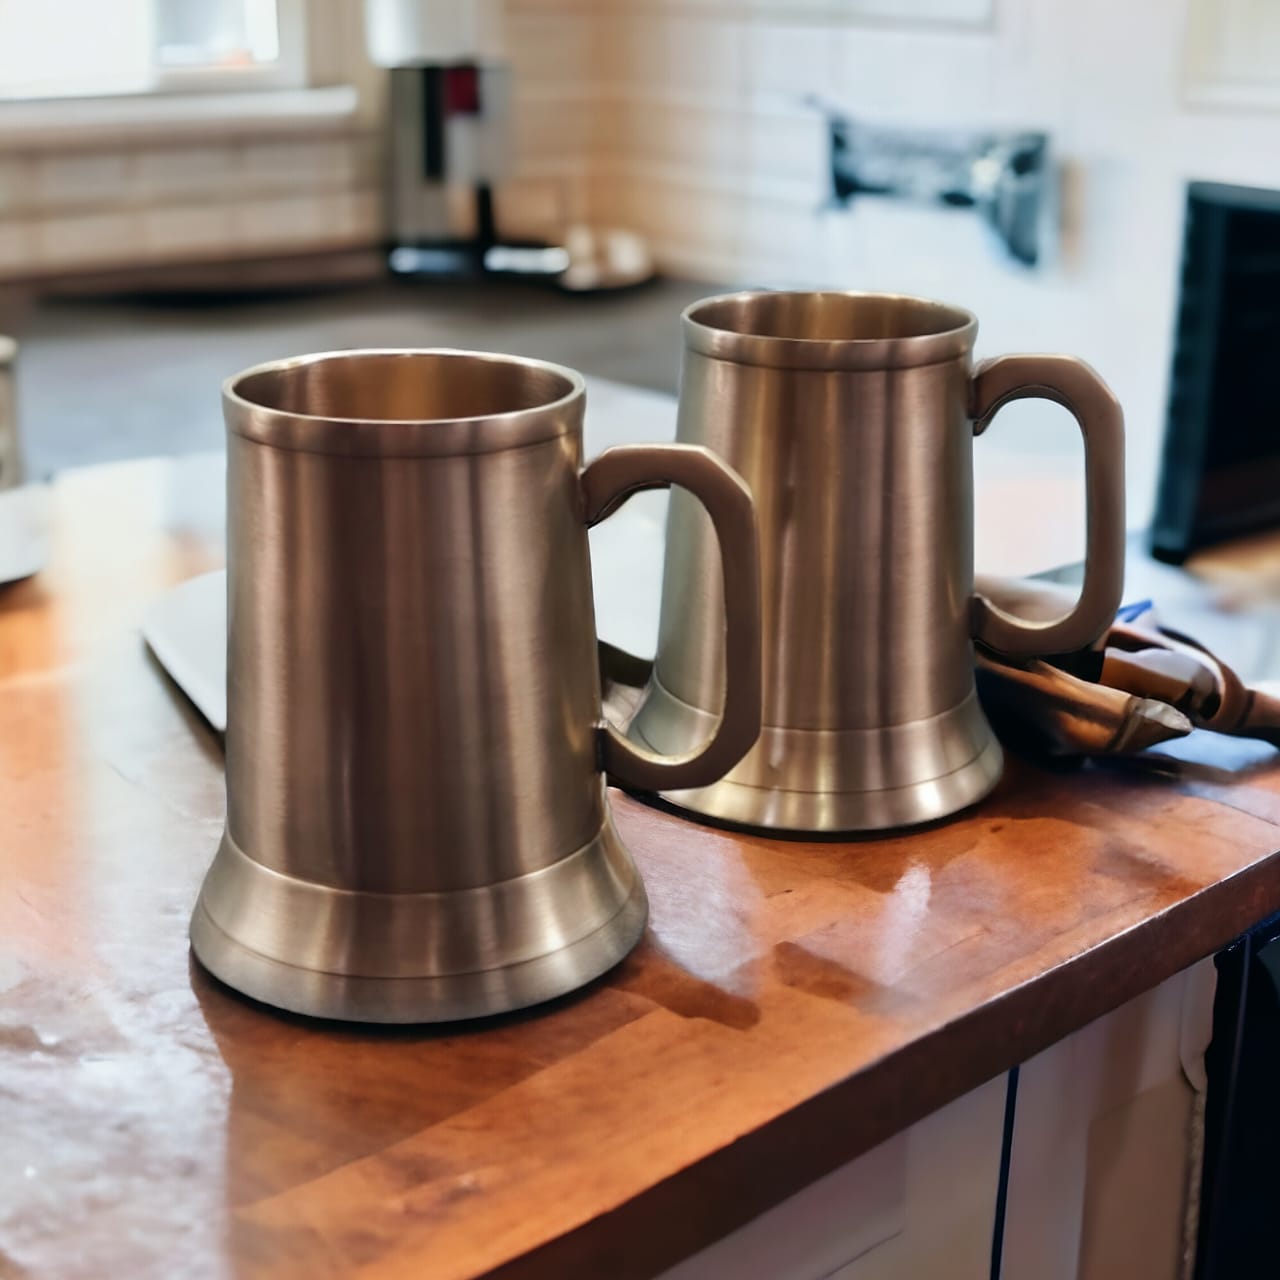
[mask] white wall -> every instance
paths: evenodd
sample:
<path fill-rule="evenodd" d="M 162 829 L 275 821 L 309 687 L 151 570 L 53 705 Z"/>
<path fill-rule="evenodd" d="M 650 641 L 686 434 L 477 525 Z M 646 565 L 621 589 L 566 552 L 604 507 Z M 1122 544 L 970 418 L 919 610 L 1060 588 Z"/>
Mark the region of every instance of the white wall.
<path fill-rule="evenodd" d="M 665 269 L 711 281 L 908 290 L 962 302 L 979 312 L 979 353 L 1043 349 L 1071 351 L 1093 362 L 1120 394 L 1128 416 L 1130 523 L 1149 516 L 1162 433 L 1185 182 L 1194 178 L 1280 186 L 1280 113 L 1250 104 L 1280 101 L 1275 87 L 1235 91 L 1231 110 L 1190 105 L 1183 78 L 1188 0 L 995 0 L 991 20 L 974 26 L 859 19 L 859 11 L 902 12 L 893 5 L 849 0 L 508 0 L 508 35 L 517 76 L 524 155 L 545 166 L 584 174 L 592 215 L 647 232 Z M 1003 125 L 1047 129 L 1063 166 L 1063 228 L 1056 262 L 1032 271 L 1001 260 L 987 229 L 972 215 L 864 199 L 847 214 L 818 213 L 825 190 L 825 143 L 819 119 L 799 101 L 814 92 L 867 121 L 930 127 Z M 1060 422 L 1016 407 L 995 434 L 1007 448 L 1035 451 L 1046 473 L 1078 467 L 1074 435 Z M 1237 0 L 1193 0 L 1205 12 L 1231 9 Z"/>

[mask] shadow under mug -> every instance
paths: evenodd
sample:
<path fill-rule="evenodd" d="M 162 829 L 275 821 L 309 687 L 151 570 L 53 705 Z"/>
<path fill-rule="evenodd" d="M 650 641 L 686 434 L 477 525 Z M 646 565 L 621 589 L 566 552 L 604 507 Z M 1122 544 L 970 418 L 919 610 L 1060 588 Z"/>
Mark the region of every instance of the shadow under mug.
<path fill-rule="evenodd" d="M 223 390 L 228 449 L 228 693 L 226 829 L 190 924 L 193 950 L 202 964 L 232 987 L 272 1005 L 322 1017 L 392 1022 L 462 1019 L 537 1003 L 580 986 L 618 962 L 639 938 L 647 915 L 643 886 L 610 818 L 605 773 L 648 791 L 702 785 L 718 777 L 747 751 L 759 728 L 758 549 L 749 491 L 728 466 L 698 445 L 642 445 L 613 448 L 581 467 L 584 382 L 573 370 L 515 357 L 443 350 L 335 352 L 261 365 L 228 380 Z M 726 713 L 702 741 L 667 758 L 628 741 L 602 717 L 587 531 L 637 490 L 672 484 L 697 495 L 724 546 Z"/>
<path fill-rule="evenodd" d="M 1088 647 L 1111 623 L 1121 598 L 1124 557 L 1124 444 L 1121 406 L 1097 374 L 1080 360 L 1058 355 L 1012 355 L 970 365 L 978 321 L 964 309 L 904 296 L 853 293 L 751 292 L 706 299 L 686 309 L 677 439 L 711 448 L 741 474 L 752 490 L 760 532 L 764 701 L 762 732 L 754 747 L 720 780 L 700 789 L 665 789 L 664 797 L 686 811 L 757 829 L 831 833 L 890 828 L 938 819 L 988 794 L 1002 773 L 1002 754 L 975 695 L 973 641 L 1009 655 L 1046 655 Z M 1016 619 L 974 592 L 972 443 L 1002 406 L 1019 397 L 1048 397 L 1072 412 L 1084 437 L 1088 501 L 1086 569 L 1080 599 L 1068 616 L 1047 624 Z M 658 655 L 631 736 L 655 750 L 681 751 L 702 738 L 720 714 L 726 675 L 717 641 L 726 621 L 717 547 L 704 516 L 680 494 L 673 494 L 669 515 Z"/>

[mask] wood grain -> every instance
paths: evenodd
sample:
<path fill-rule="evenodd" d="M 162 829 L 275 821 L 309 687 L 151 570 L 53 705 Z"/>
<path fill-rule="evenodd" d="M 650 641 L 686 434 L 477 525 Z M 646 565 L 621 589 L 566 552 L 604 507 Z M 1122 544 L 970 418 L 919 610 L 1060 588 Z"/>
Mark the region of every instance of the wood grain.
<path fill-rule="evenodd" d="M 691 825 L 614 793 L 619 825 L 649 885 L 653 920 L 638 951 L 590 989 L 540 1010 L 483 1023 L 428 1031 L 349 1028 L 282 1016 L 243 1000 L 204 975 L 187 956 L 186 919 L 220 831 L 223 797 L 219 747 L 146 654 L 136 629 L 141 608 L 159 588 L 217 562 L 218 528 L 195 519 L 180 464 L 143 463 L 78 474 L 58 485 L 56 561 L 41 578 L 0 592 L 0 1276 L 53 1277 L 539 1277 L 650 1276 L 882 1139 L 1206 954 L 1280 906 L 1280 769 L 1260 755 L 1241 768 L 1232 744 L 1197 741 L 1177 763 L 1054 773 L 1014 760 L 992 799 L 959 820 L 895 838 L 829 844 L 767 840 Z"/>

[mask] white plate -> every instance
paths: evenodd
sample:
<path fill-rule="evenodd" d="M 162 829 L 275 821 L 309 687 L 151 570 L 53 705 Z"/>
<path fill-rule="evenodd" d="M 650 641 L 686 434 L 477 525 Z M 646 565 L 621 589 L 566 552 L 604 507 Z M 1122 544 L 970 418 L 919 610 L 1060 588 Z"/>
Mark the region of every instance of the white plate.
<path fill-rule="evenodd" d="M 46 485 L 29 484 L 19 487 L 0 491 L 0 584 L 23 579 L 39 571 L 48 560 L 50 540 L 50 491 Z"/>

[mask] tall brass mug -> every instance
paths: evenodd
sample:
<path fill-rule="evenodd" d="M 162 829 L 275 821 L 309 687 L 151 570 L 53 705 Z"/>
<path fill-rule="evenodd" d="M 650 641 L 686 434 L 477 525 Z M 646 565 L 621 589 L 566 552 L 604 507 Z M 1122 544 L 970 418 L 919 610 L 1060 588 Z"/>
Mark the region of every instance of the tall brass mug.
<path fill-rule="evenodd" d="M 679 789 L 711 783 L 747 751 L 759 728 L 758 555 L 753 507 L 743 481 L 701 445 L 615 447 L 581 468 L 584 382 L 573 370 L 513 357 L 440 350 L 335 352 L 259 366 L 227 381 L 223 393 L 228 436 L 228 696 L 226 829 L 190 924 L 193 950 L 203 965 L 233 987 L 277 1007 L 319 1016 L 386 1022 L 447 1020 L 489 1014 L 546 1000 L 585 983 L 620 960 L 640 936 L 647 914 L 643 886 L 609 816 L 605 772 L 645 790 Z M 602 718 L 587 532 L 635 490 L 681 484 L 703 502 L 724 547 L 726 713 L 705 740 L 667 759 L 629 742 Z"/>
<path fill-rule="evenodd" d="M 977 320 L 964 309 L 897 295 L 761 292 L 710 298 L 687 309 L 677 438 L 711 448 L 735 467 L 752 489 L 760 528 L 764 702 L 763 727 L 755 747 L 721 780 L 697 789 L 666 788 L 666 798 L 691 812 L 755 828 L 834 833 L 895 827 L 940 818 L 983 798 L 1001 775 L 1002 754 L 975 695 L 973 640 L 1009 655 L 1055 654 L 1088 646 L 1112 620 L 1121 598 L 1124 543 L 1123 421 L 1120 406 L 1100 378 L 1081 361 L 1058 355 L 1010 355 L 970 367 Z M 1069 615 L 1046 626 L 1013 618 L 974 592 L 972 442 L 1003 404 L 1028 395 L 1050 398 L 1074 414 L 1084 437 L 1088 500 L 1086 573 L 1079 601 Z M 646 698 L 629 732 L 650 749 L 679 752 L 700 739 L 720 716 L 726 674 L 719 642 L 726 618 L 715 543 L 702 513 L 677 493 L 670 508 L 658 655 Z"/>

